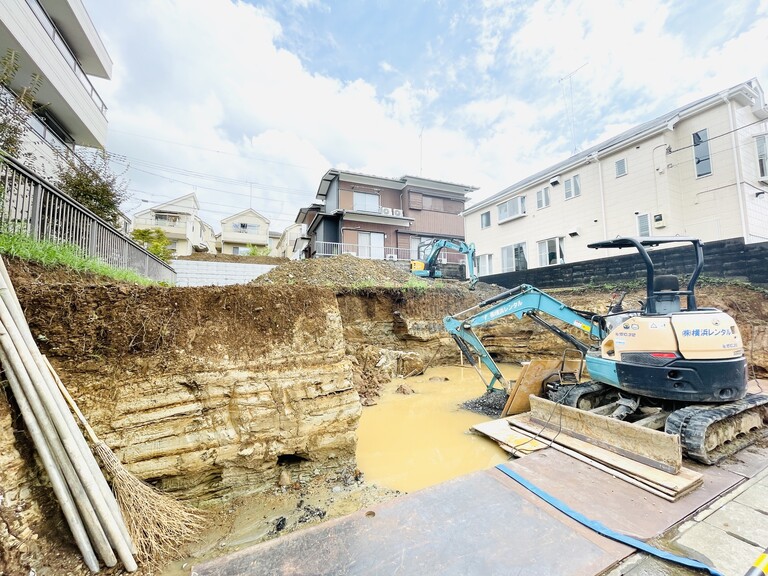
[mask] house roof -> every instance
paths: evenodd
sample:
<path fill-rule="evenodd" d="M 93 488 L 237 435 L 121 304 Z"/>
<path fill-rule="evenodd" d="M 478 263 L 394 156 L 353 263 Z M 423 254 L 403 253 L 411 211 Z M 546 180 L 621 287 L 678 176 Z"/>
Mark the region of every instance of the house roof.
<path fill-rule="evenodd" d="M 399 178 L 389 178 L 349 171 L 329 169 L 321 180 L 316 197 L 321 200 L 326 197 L 331 184 L 334 180 L 338 178 L 347 182 L 352 182 L 365 185 L 378 186 L 400 190 L 410 185 L 422 188 L 429 188 L 445 192 L 465 194 L 477 190 L 477 187 L 414 176 L 405 175 Z"/>
<path fill-rule="evenodd" d="M 238 213 L 224 218 L 221 221 L 222 223 L 231 221 L 232 220 L 243 217 L 248 215 L 255 216 L 269 223 L 271 221 L 256 211 L 251 208 L 249 208 Z"/>
<path fill-rule="evenodd" d="M 724 98 L 732 98 L 744 105 L 751 105 L 758 115 L 768 114 L 762 89 L 756 78 L 747 81 L 706 97 L 702 98 L 628 130 L 532 175 L 471 206 L 464 211 L 465 215 L 473 213 L 514 195 L 539 182 L 545 183 L 560 173 L 596 160 L 599 156 L 619 150 L 640 141 L 672 129 L 680 121 L 713 106 L 722 103 Z"/>
<path fill-rule="evenodd" d="M 195 211 L 199 210 L 199 203 L 195 194 L 191 193 L 177 198 L 170 201 L 153 206 L 149 210 L 154 212 L 163 211 L 171 212 L 190 213 L 183 210 L 179 210 L 179 208 L 188 209 L 188 208 L 182 204 L 190 200 L 192 201 L 192 207 Z M 172 210 L 174 208 L 177 210 Z"/>

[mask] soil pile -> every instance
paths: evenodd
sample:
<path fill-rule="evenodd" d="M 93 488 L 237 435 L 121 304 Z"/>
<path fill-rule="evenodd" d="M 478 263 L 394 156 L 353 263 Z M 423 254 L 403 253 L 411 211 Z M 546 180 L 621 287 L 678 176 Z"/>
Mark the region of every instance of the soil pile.
<path fill-rule="evenodd" d="M 193 253 L 192 255 L 186 256 L 178 256 L 173 258 L 176 260 L 204 261 L 236 263 L 253 264 L 279 265 L 288 261 L 288 259 L 268 256 L 256 256 L 210 253 Z"/>
<path fill-rule="evenodd" d="M 407 271 L 400 268 L 394 263 L 386 261 L 363 259 L 350 255 L 342 255 L 333 257 L 318 259 L 290 260 L 252 281 L 252 285 L 284 285 L 301 284 L 339 288 L 372 287 L 397 287 L 405 284 L 414 277 Z"/>

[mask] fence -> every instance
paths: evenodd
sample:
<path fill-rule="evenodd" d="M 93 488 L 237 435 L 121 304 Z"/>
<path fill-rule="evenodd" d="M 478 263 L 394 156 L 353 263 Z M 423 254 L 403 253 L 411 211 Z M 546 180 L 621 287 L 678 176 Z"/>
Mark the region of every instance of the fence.
<path fill-rule="evenodd" d="M 75 245 L 81 249 L 85 255 L 95 258 L 115 268 L 130 269 L 150 279 L 171 283 L 175 283 L 175 271 L 167 264 L 121 233 L 112 226 L 75 201 L 56 189 L 12 158 L 6 156 L 0 159 L 0 207 L 0 229 L 5 232 L 27 234 L 35 239 Z"/>

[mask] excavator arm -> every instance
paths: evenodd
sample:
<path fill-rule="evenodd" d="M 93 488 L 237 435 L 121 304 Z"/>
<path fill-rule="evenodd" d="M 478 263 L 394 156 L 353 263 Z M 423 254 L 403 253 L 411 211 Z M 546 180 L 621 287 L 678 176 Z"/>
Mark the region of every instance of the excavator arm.
<path fill-rule="evenodd" d="M 478 371 L 488 390 L 493 389 L 497 382 L 506 390 L 510 390 L 510 383 L 504 378 L 495 362 L 475 333 L 474 328 L 511 315 L 520 319 L 527 316 L 585 354 L 590 346 L 566 331 L 543 318 L 543 314 L 575 327 L 587 334 L 593 340 L 601 340 L 605 335 L 597 316 L 576 310 L 532 286 L 524 284 L 517 287 L 485 300 L 473 307 L 443 319 L 444 326 L 454 339 L 464 356 Z M 475 354 L 492 375 L 490 382 L 485 380 L 474 359 Z"/>

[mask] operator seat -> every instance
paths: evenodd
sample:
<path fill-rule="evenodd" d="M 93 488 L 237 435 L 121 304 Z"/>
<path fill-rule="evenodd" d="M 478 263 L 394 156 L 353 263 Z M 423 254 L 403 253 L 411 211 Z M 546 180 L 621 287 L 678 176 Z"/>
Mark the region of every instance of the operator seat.
<path fill-rule="evenodd" d="M 679 280 L 677 276 L 673 275 L 659 275 L 654 278 L 653 287 L 655 307 L 657 314 L 670 314 L 680 312 L 681 308 L 679 290 Z"/>

